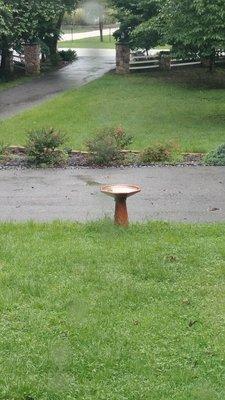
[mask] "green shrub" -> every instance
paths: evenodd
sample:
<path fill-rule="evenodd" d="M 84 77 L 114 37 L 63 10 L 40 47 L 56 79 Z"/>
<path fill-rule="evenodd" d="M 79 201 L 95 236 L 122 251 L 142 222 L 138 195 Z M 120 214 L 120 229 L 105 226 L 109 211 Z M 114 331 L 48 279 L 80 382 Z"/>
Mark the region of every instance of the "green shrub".
<path fill-rule="evenodd" d="M 216 150 L 212 151 L 205 156 L 204 160 L 203 160 L 206 165 L 219 166 L 225 166 L 225 144 L 221 144 Z"/>
<path fill-rule="evenodd" d="M 132 137 L 126 134 L 123 128 L 120 127 L 116 128 L 105 128 L 102 130 L 95 136 L 87 141 L 86 144 L 87 148 L 90 153 L 89 157 L 89 161 L 94 164 L 99 165 L 107 165 L 118 164 L 123 162 L 124 156 L 121 151 L 128 147 L 132 142 Z"/>
<path fill-rule="evenodd" d="M 172 160 L 176 152 L 177 154 L 178 147 L 176 144 L 172 143 L 163 144 L 161 143 L 157 143 L 154 145 L 150 146 L 143 151 L 140 155 L 140 162 L 146 164 L 155 163 L 157 163 L 162 162 L 160 163 L 168 162 Z"/>
<path fill-rule="evenodd" d="M 65 136 L 51 128 L 49 129 L 45 129 L 29 132 L 26 147 L 28 158 L 29 163 L 36 166 L 59 166 L 65 164 L 68 158 L 68 154 L 60 148 L 65 142 Z"/>
<path fill-rule="evenodd" d="M 76 51 L 69 49 L 67 50 L 62 50 L 58 52 L 59 55 L 63 61 L 68 62 L 72 62 L 76 60 L 77 60 L 78 57 Z"/>

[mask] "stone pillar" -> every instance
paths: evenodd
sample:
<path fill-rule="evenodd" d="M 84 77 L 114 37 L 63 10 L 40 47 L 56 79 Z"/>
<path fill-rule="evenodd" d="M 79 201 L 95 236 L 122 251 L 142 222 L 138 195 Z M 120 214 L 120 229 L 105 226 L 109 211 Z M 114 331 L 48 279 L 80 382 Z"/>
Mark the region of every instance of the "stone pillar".
<path fill-rule="evenodd" d="M 159 62 L 159 66 L 160 70 L 167 70 L 167 71 L 171 69 L 171 55 L 167 54 L 161 54 L 160 57 Z"/>
<path fill-rule="evenodd" d="M 116 72 L 119 74 L 125 74 L 130 72 L 130 49 L 128 45 L 119 43 L 117 44 L 116 45 Z"/>
<path fill-rule="evenodd" d="M 5 59 L 5 70 L 8 72 L 13 73 L 14 69 L 13 51 L 9 50 L 7 55 Z"/>
<path fill-rule="evenodd" d="M 40 46 L 36 44 L 32 44 L 34 45 L 26 45 L 24 46 L 25 66 L 25 70 L 27 75 L 36 75 L 40 73 Z"/>

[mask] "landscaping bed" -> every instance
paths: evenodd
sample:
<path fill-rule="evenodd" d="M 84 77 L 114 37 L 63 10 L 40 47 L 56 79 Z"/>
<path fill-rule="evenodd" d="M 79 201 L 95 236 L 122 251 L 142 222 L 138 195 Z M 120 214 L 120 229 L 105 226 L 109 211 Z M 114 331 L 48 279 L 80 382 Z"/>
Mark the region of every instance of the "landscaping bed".
<path fill-rule="evenodd" d="M 129 166 L 133 167 L 150 166 L 164 166 L 168 165 L 187 166 L 195 166 L 204 165 L 203 159 L 205 154 L 197 153 L 187 153 L 182 155 L 179 161 L 175 162 L 176 161 L 166 162 L 144 163 L 140 161 L 140 151 L 123 151 L 124 158 L 124 162 L 118 164 L 118 162 L 112 162 L 108 165 L 101 165 L 102 168 L 109 167 L 114 167 Z M 9 150 L 7 157 L 0 159 L 0 169 L 9 167 L 30 168 L 35 167 L 29 163 L 28 155 L 27 157 L 26 153 L 26 149 L 23 147 L 11 146 Z M 63 167 L 63 168 L 70 167 L 84 167 L 97 168 L 100 166 L 90 160 L 90 154 L 86 151 L 76 151 L 74 150 L 69 153 L 68 159 L 65 164 L 57 166 L 58 168 Z"/>

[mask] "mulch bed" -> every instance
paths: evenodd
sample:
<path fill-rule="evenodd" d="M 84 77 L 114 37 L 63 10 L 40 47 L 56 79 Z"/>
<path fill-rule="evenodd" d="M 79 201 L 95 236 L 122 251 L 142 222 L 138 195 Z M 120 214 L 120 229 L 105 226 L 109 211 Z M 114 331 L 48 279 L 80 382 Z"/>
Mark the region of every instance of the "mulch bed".
<path fill-rule="evenodd" d="M 145 164 L 141 164 L 138 159 L 138 152 L 128 152 L 129 157 L 125 156 L 126 161 L 122 164 L 113 164 L 105 166 L 101 166 L 101 168 L 112 167 L 125 167 L 127 166 L 132 167 L 153 166 L 198 166 L 203 165 L 203 154 L 197 153 L 183 154 L 183 161 L 176 163 L 159 163 Z M 29 164 L 27 157 L 25 153 L 25 149 L 23 148 L 12 147 L 10 151 L 11 155 L 4 159 L 0 160 L 0 169 L 11 168 L 35 168 Z M 95 168 L 99 168 L 99 165 L 96 165 L 90 162 L 87 152 L 73 151 L 69 157 L 68 162 L 60 168 L 72 167 L 76 168 L 83 167 Z"/>

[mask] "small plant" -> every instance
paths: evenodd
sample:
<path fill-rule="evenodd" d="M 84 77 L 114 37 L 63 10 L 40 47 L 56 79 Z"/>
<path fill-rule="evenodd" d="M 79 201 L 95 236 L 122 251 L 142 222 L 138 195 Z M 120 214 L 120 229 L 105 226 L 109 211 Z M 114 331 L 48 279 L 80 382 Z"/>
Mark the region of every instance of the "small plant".
<path fill-rule="evenodd" d="M 10 158 L 9 146 L 3 143 L 0 143 L 0 162 L 4 162 L 3 163 L 9 160 Z"/>
<path fill-rule="evenodd" d="M 125 149 L 132 144 L 133 140 L 133 137 L 129 135 L 127 135 L 124 129 L 120 125 L 118 128 L 112 129 L 109 128 L 108 131 L 109 135 L 110 135 L 114 136 L 118 147 L 120 150 L 124 150 Z"/>
<path fill-rule="evenodd" d="M 51 128 L 49 129 L 45 129 L 34 131 L 28 134 L 28 138 L 26 146 L 28 158 L 29 163 L 38 166 L 59 166 L 65 164 L 68 158 L 68 154 L 60 148 L 65 142 L 65 136 Z"/>
<path fill-rule="evenodd" d="M 168 162 L 172 160 L 174 156 L 178 149 L 177 145 L 173 143 L 164 144 L 160 143 L 151 146 L 145 149 L 140 155 L 140 159 L 141 163 L 147 164 L 154 163 L 159 163 Z"/>
<path fill-rule="evenodd" d="M 77 52 L 73 50 L 69 49 L 67 50 L 62 50 L 58 52 L 59 55 L 63 61 L 68 62 L 72 62 L 76 60 L 77 60 L 78 56 L 77 57 Z"/>
<path fill-rule="evenodd" d="M 225 144 L 221 144 L 216 150 L 212 151 L 205 156 L 204 160 L 203 160 L 206 165 L 217 166 L 225 166 Z"/>
<path fill-rule="evenodd" d="M 117 128 L 105 128 L 102 130 L 95 136 L 86 142 L 87 147 L 90 153 L 89 158 L 90 162 L 99 165 L 110 165 L 115 164 L 122 163 L 124 158 L 122 151 L 132 143 L 132 137 L 127 135 L 123 128 L 119 127 Z"/>

